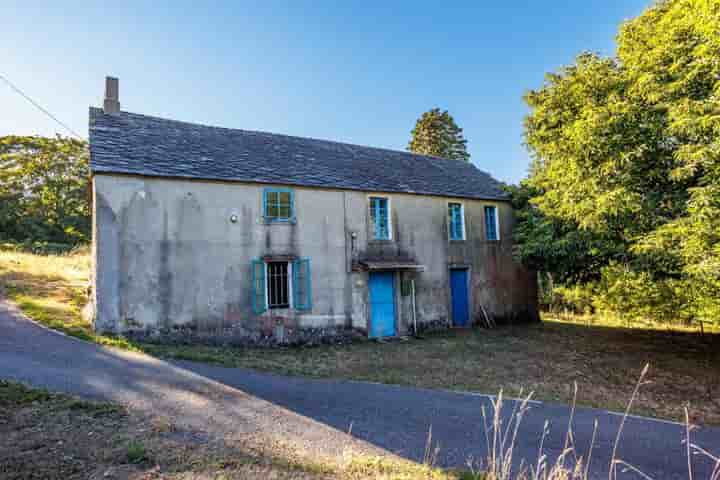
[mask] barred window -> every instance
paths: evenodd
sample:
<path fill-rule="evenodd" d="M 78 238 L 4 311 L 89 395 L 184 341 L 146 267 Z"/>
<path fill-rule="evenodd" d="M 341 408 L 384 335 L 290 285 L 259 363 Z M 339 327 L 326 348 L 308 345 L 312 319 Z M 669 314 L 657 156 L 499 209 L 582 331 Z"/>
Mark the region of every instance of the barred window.
<path fill-rule="evenodd" d="M 268 308 L 289 308 L 289 289 L 288 262 L 269 262 L 267 265 L 267 282 L 268 304 Z"/>

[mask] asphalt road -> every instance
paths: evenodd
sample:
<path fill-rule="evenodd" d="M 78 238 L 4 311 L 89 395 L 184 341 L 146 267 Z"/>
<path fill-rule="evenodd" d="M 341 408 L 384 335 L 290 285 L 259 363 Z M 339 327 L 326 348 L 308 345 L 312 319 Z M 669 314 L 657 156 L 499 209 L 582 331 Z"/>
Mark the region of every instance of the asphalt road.
<path fill-rule="evenodd" d="M 59 391 L 118 402 L 153 413 L 171 415 L 189 429 L 227 438 L 260 437 L 287 442 L 300 449 L 330 456 L 342 455 L 347 449 L 373 453 L 393 453 L 419 462 L 423 457 L 429 432 L 432 428 L 432 444 L 439 447 L 438 462 L 444 466 L 465 466 L 470 458 L 483 459 L 487 454 L 481 407 L 491 412 L 489 396 L 355 382 L 286 377 L 188 362 L 166 362 L 144 355 L 110 349 L 72 339 L 34 324 L 5 302 L 0 301 L 0 378 L 13 379 Z M 684 441 L 684 426 L 670 422 L 631 417 L 627 421 L 619 446 L 619 457 L 656 479 L 688 479 Z M 570 410 L 564 405 L 535 402 L 524 417 L 515 448 L 516 465 L 522 459 L 535 464 L 545 421 L 550 425 L 542 451 L 552 459 L 562 452 Z M 621 418 L 617 413 L 581 408 L 575 412 L 573 431 L 579 454 L 586 456 L 596 420 L 598 427 L 590 468 L 592 478 L 606 478 L 614 441 Z M 708 428 L 693 431 L 693 442 L 720 454 L 720 428 Z M 694 479 L 708 478 L 712 465 L 708 458 L 693 456 Z M 506 423 L 514 402 L 507 402 L 504 418 Z M 640 478 L 637 474 L 626 472 L 617 478 Z"/>

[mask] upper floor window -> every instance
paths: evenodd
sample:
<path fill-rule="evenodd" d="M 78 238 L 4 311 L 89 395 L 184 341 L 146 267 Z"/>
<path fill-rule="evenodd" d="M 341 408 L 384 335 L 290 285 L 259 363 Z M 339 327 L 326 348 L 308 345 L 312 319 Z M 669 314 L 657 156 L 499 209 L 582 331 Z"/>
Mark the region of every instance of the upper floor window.
<path fill-rule="evenodd" d="M 371 222 L 372 238 L 376 240 L 391 240 L 391 235 L 390 215 L 389 206 L 389 199 L 385 197 L 370 197 L 369 202 L 370 218 Z"/>
<path fill-rule="evenodd" d="M 487 240 L 491 241 L 495 241 L 499 240 L 499 221 L 497 213 L 497 206 L 484 206 L 485 219 L 486 235 Z"/>
<path fill-rule="evenodd" d="M 294 219 L 294 196 L 292 190 L 285 188 L 265 188 L 263 192 L 263 215 L 266 220 L 273 221 L 290 221 Z"/>
<path fill-rule="evenodd" d="M 464 210 L 462 203 L 452 203 L 448 203 L 448 216 L 449 236 L 450 240 L 465 240 Z"/>

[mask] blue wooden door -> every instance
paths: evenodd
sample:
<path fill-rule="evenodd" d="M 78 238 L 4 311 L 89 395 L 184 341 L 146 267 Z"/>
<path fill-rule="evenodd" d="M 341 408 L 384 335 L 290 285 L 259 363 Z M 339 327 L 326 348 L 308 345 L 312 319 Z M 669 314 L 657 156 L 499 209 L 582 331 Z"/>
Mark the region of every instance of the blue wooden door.
<path fill-rule="evenodd" d="M 450 272 L 450 278 L 452 311 L 453 325 L 461 327 L 469 326 L 469 302 L 467 269 L 452 269 Z"/>
<path fill-rule="evenodd" d="M 393 272 L 377 272 L 375 273 L 370 273 L 369 289 L 370 293 L 370 329 L 369 336 L 372 338 L 391 336 L 395 336 L 395 305 L 394 282 L 394 276 Z"/>

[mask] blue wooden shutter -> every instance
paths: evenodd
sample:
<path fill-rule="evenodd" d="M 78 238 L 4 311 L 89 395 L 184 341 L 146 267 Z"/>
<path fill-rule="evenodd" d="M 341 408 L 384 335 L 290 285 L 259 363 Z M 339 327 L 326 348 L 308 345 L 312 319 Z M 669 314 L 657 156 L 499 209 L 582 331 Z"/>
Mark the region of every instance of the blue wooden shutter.
<path fill-rule="evenodd" d="M 267 218 L 269 217 L 268 206 L 268 198 L 270 191 L 267 187 L 263 191 L 263 217 Z"/>
<path fill-rule="evenodd" d="M 294 192 L 295 191 L 291 190 L 289 191 L 290 195 L 290 199 L 289 214 L 290 212 L 289 218 L 290 222 L 295 220 L 295 209 L 294 196 Z"/>
<path fill-rule="evenodd" d="M 312 306 L 311 269 L 310 264 L 310 259 L 304 258 L 293 261 L 293 305 L 296 310 L 310 310 Z"/>
<path fill-rule="evenodd" d="M 496 218 L 496 207 L 486 206 L 485 211 L 486 234 L 487 240 L 498 240 Z"/>
<path fill-rule="evenodd" d="M 462 213 L 462 207 L 459 203 L 455 208 L 456 231 L 456 237 L 459 241 L 463 239 L 463 221 L 464 221 Z"/>
<path fill-rule="evenodd" d="M 267 310 L 266 295 L 265 291 L 266 287 L 265 274 L 265 265 L 263 260 L 259 259 L 252 260 L 252 305 L 254 313 L 261 314 Z"/>
<path fill-rule="evenodd" d="M 375 198 L 376 212 L 375 218 L 376 222 L 376 238 L 385 240 L 389 239 L 388 207 L 388 200 L 385 198 Z"/>

